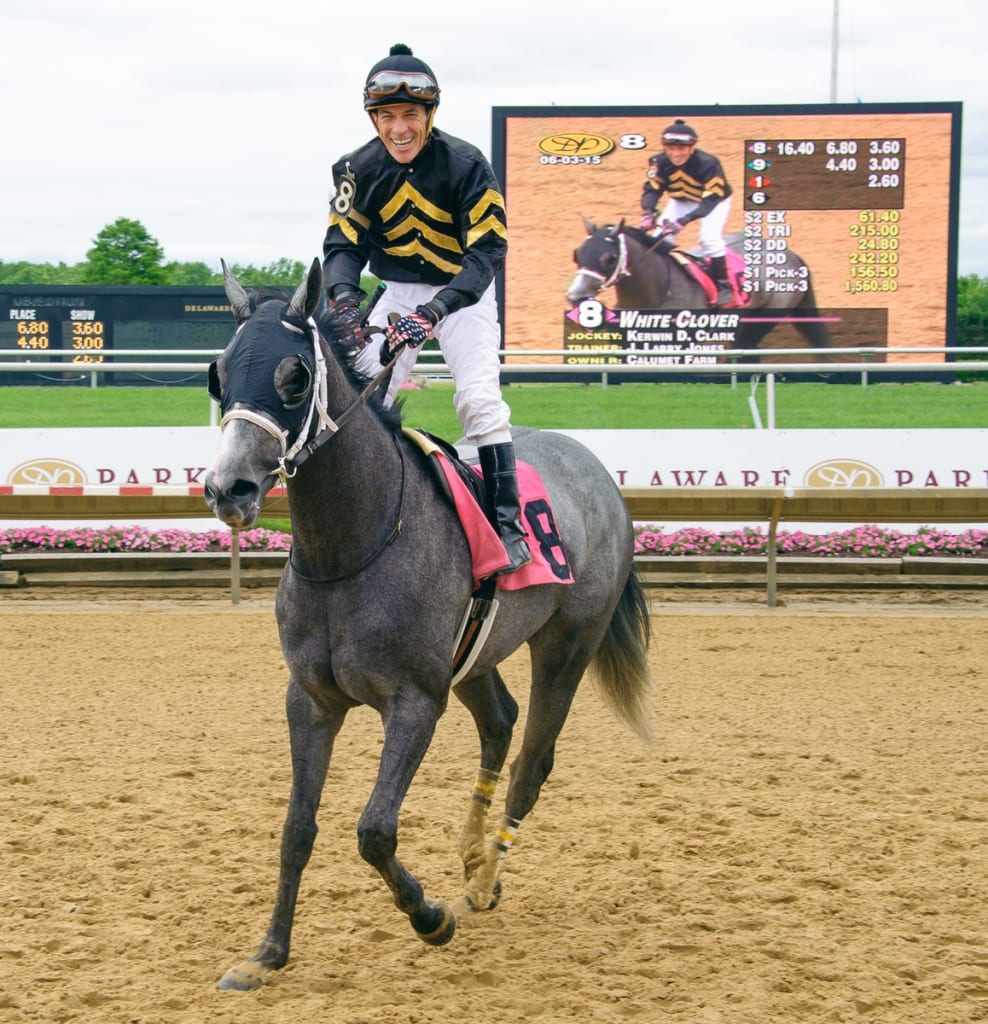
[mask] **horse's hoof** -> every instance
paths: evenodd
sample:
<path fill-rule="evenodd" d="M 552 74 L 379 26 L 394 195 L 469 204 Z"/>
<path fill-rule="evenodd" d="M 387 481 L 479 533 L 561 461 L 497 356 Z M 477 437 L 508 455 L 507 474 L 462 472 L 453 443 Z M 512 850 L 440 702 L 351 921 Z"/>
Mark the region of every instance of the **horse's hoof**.
<path fill-rule="evenodd" d="M 490 911 L 496 908 L 500 900 L 502 893 L 502 885 L 500 880 L 496 881 L 490 897 L 486 900 L 476 899 L 468 894 L 463 897 L 468 907 L 471 912 L 477 912 Z"/>
<path fill-rule="evenodd" d="M 444 900 L 431 900 L 427 899 L 423 910 L 427 909 L 431 911 L 429 924 L 438 919 L 438 923 L 428 931 L 421 930 L 413 919 L 412 924 L 417 936 L 427 944 L 435 946 L 443 946 L 453 938 L 456 928 L 456 917 L 450 905 Z"/>
<path fill-rule="evenodd" d="M 268 974 L 272 968 L 265 964 L 254 961 L 245 961 L 245 962 L 227 971 L 218 982 L 216 987 L 221 990 L 244 991 L 251 991 L 261 988 L 265 982 Z"/>

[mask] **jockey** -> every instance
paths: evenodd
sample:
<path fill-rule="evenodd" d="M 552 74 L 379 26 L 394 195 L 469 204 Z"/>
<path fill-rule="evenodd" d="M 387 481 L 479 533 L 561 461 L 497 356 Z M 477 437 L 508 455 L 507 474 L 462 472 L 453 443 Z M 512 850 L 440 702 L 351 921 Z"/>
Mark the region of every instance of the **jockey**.
<path fill-rule="evenodd" d="M 682 120 L 678 119 L 662 133 L 663 152 L 651 156 L 641 199 L 641 207 L 644 213 L 639 226 L 644 230 L 667 236 L 676 234 L 691 221 L 700 220 L 699 242 L 704 255 L 709 258 L 712 276 L 717 287 L 715 305 L 722 306 L 734 300 L 726 265 L 726 247 L 723 234 L 730 207 L 731 189 L 718 158 L 696 147 L 698 137 L 696 131 Z M 656 214 L 659 200 L 667 194 L 668 200 L 660 216 Z"/>
<path fill-rule="evenodd" d="M 370 316 L 370 324 L 385 328 L 382 347 L 367 345 L 357 355 L 357 369 L 371 377 L 397 356 L 385 402 L 389 406 L 415 364 L 420 346 L 434 335 L 454 380 L 454 406 L 468 442 L 476 444 L 489 495 L 486 513 L 505 546 L 512 572 L 532 560 L 521 519 L 509 409 L 500 392 L 500 333 L 493 280 L 505 261 L 507 237 L 504 199 L 490 164 L 477 148 L 432 126 L 441 94 L 434 71 L 404 44 L 397 44 L 368 73 L 364 87 L 364 103 L 377 137 L 339 159 L 332 168 L 335 189 L 323 249 L 327 295 L 339 310 L 350 310 L 354 341 L 359 341 L 360 274 L 365 266 L 388 286 Z M 397 314 L 398 320 L 388 327 L 390 314 Z"/>

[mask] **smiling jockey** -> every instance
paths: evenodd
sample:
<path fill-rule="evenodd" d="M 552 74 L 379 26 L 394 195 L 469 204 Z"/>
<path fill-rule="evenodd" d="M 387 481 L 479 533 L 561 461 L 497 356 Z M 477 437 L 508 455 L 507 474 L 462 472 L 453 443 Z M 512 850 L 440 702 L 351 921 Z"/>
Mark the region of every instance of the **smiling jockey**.
<path fill-rule="evenodd" d="M 675 235 L 690 222 L 701 219 L 699 242 L 704 255 L 709 258 L 711 270 L 717 289 L 715 305 L 724 306 L 734 299 L 726 265 L 726 247 L 723 234 L 730 208 L 731 189 L 719 159 L 713 155 L 697 148 L 698 137 L 696 131 L 682 120 L 678 119 L 662 133 L 663 152 L 651 156 L 641 199 L 643 213 L 640 228 L 651 231 L 657 225 L 663 235 Z M 669 197 L 661 215 L 657 215 L 657 205 L 664 194 Z"/>
<path fill-rule="evenodd" d="M 389 406 L 415 364 L 422 343 L 435 335 L 455 385 L 454 405 L 467 441 L 477 445 L 488 493 L 487 514 L 506 547 L 511 573 L 531 560 L 520 513 L 509 410 L 500 392 L 500 332 L 493 281 L 503 265 L 508 244 L 503 194 L 488 161 L 475 146 L 432 127 L 441 92 L 434 71 L 401 43 L 367 73 L 363 100 L 378 137 L 336 161 L 332 169 L 335 190 L 323 250 L 327 294 L 340 310 L 352 309 L 354 341 L 360 340 L 357 306 L 363 297 L 359 278 L 365 266 L 388 286 L 369 318 L 371 323 L 386 328 L 383 346 L 368 345 L 358 354 L 357 369 L 372 376 L 397 355 L 386 402 Z M 389 314 L 400 317 L 389 327 Z"/>

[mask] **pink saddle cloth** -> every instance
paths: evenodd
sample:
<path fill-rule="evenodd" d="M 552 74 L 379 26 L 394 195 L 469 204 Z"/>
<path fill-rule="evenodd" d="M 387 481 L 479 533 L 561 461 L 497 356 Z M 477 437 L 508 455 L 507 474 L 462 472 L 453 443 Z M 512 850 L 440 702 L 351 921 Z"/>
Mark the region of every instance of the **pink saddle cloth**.
<path fill-rule="evenodd" d="M 537 471 L 529 464 L 519 461 L 516 465 L 523 522 L 533 561 L 515 572 L 497 578 L 497 589 L 513 590 L 544 583 L 568 584 L 574 581 L 556 526 L 546 489 Z M 474 586 L 509 564 L 503 544 L 469 489 L 447 457 L 442 452 L 436 452 L 439 462 L 449 486 L 471 552 Z M 483 475 L 479 466 L 471 466 L 478 475 Z"/>

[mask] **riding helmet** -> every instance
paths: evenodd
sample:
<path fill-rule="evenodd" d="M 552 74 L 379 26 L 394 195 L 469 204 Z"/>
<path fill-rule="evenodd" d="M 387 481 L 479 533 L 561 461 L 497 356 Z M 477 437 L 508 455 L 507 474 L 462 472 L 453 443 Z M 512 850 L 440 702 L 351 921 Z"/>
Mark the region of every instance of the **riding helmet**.
<path fill-rule="evenodd" d="M 677 119 L 674 123 L 666 128 L 662 134 L 662 144 L 683 145 L 695 145 L 698 140 L 698 136 L 695 130 L 681 119 Z"/>
<path fill-rule="evenodd" d="M 435 109 L 439 104 L 439 88 L 437 78 L 429 65 L 415 56 L 407 45 L 399 43 L 390 47 L 389 56 L 377 62 L 368 72 L 364 89 L 364 109 L 369 110 L 383 106 L 405 102 Z"/>

